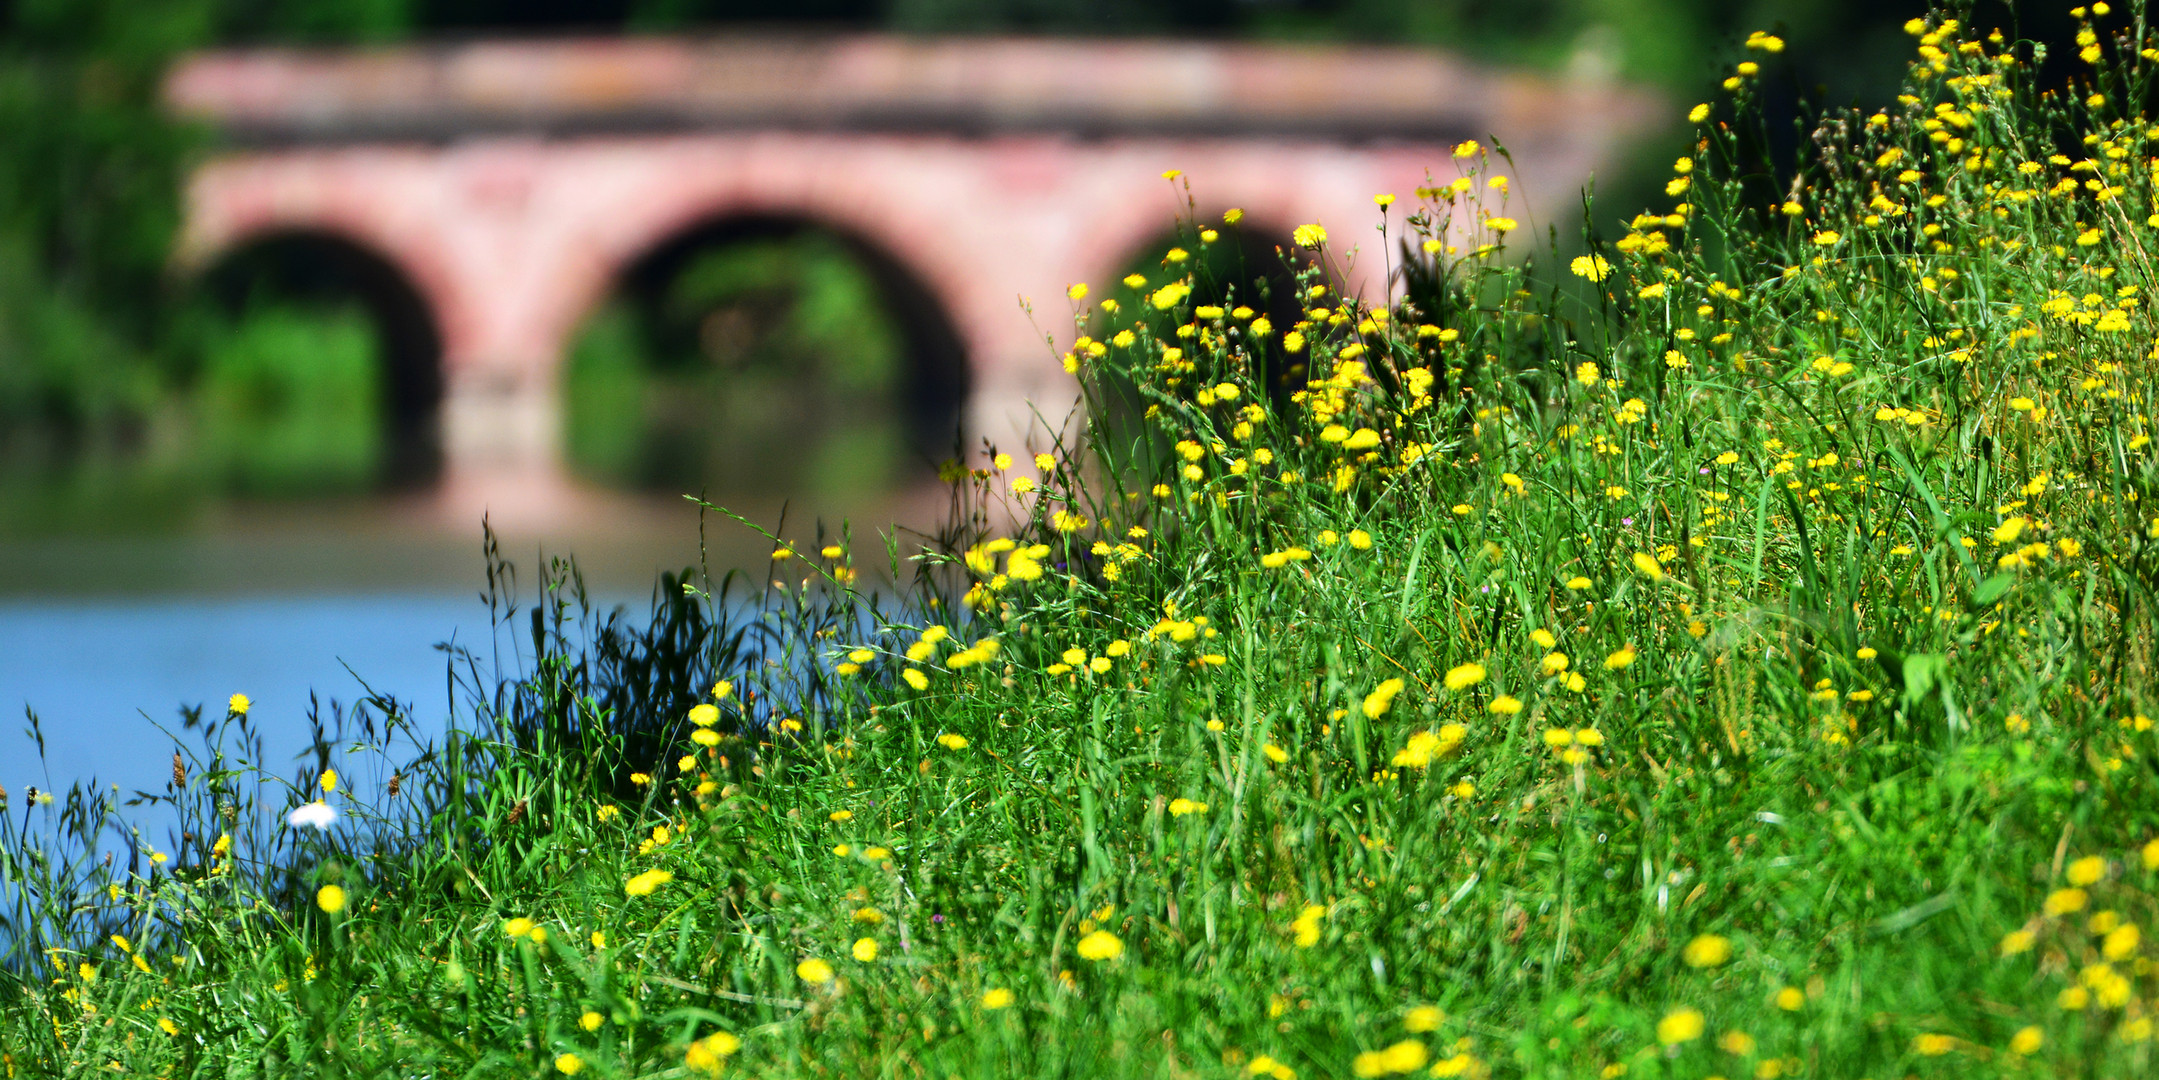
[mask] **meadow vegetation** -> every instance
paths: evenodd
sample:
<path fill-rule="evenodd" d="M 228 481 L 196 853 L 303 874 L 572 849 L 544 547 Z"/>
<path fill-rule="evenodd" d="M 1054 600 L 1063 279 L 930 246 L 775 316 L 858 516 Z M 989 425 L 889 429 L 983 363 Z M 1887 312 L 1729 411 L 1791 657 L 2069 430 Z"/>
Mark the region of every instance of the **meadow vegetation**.
<path fill-rule="evenodd" d="M 0 1015 L 0 1074 L 427 1076 L 1897 1077 L 2150 1075 L 2159 984 L 2144 935 L 2159 917 L 2159 738 L 2151 730 L 2159 545 L 2149 411 L 2159 130 L 2142 112 L 2159 56 L 2141 8 L 2078 7 L 2081 75 L 2042 87 L 2031 47 L 1944 13 L 1909 25 L 1917 53 L 1894 109 L 1820 115 L 1798 163 L 1774 168 L 1754 95 L 1783 43 L 1757 34 L 1669 177 L 1667 202 L 1572 260 L 1540 253 L 1494 149 L 1465 143 L 1419 192 L 1378 193 L 1376 240 L 1351 221 L 1307 224 L 1288 253 L 1302 314 L 1276 323 L 1266 298 L 1183 278 L 1075 286 L 1067 365 L 1090 391 L 1095 439 L 1000 450 L 948 466 L 956 511 L 944 536 L 886 539 L 890 591 L 862 588 L 847 537 L 781 544 L 752 596 L 700 577 L 665 581 L 649 627 L 587 615 L 559 569 L 511 625 L 525 642 L 505 677 L 470 655 L 457 732 L 409 750 L 409 707 L 379 701 L 290 781 L 247 758 L 246 703 L 237 699 L 165 791 L 187 835 L 101 864 L 83 839 L 115 819 L 94 789 L 49 806 L 10 791 L 0 869 L 16 886 Z M 1235 214 L 1188 221 L 1173 267 L 1240 228 Z M 1349 258 L 1395 263 L 1386 295 L 1343 295 Z"/>

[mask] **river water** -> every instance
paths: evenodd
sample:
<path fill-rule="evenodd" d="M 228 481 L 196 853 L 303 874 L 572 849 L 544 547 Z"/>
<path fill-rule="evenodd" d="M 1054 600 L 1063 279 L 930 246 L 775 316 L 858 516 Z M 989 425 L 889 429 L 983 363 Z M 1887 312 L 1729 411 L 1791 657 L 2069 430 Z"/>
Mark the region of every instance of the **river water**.
<path fill-rule="evenodd" d="M 266 737 L 267 767 L 278 774 L 309 742 L 307 719 L 311 696 L 348 703 L 367 694 L 361 679 L 377 692 L 413 702 L 437 722 L 446 715 L 445 662 L 434 643 L 454 641 L 483 650 L 491 638 L 486 611 L 472 598 L 429 592 L 306 595 L 145 597 L 136 599 L 18 600 L 0 604 L 0 691 L 16 722 L 0 735 L 6 785 L 65 788 L 76 781 L 118 784 L 124 792 L 161 786 L 169 771 L 173 743 L 159 729 L 178 734 L 182 707 L 199 705 L 207 715 L 220 715 L 232 693 L 248 694 Z M 24 710 L 35 710 L 45 737 L 44 761 L 38 761 Z"/>
<path fill-rule="evenodd" d="M 220 507 L 175 530 L 138 534 L 0 536 L 0 787 L 64 789 L 77 782 L 115 785 L 123 792 L 163 789 L 174 744 L 184 706 L 219 715 L 234 692 L 250 696 L 271 772 L 287 775 L 310 740 L 309 701 L 351 703 L 372 691 L 414 704 L 421 733 L 440 732 L 451 710 L 446 659 L 438 644 L 455 642 L 484 657 L 492 646 L 480 521 L 448 522 L 409 501 L 378 499 L 353 502 Z M 705 565 L 716 576 L 730 569 L 770 573 L 772 542 L 738 523 L 711 515 L 701 516 L 681 499 L 611 496 L 569 519 L 505 526 L 497 538 L 528 601 L 545 558 L 573 555 L 595 600 L 645 612 L 659 572 Z M 744 514 L 804 546 L 816 541 L 815 520 L 855 522 L 855 556 L 872 564 L 884 558 L 880 530 L 935 520 L 938 494 L 917 488 L 900 494 L 811 505 L 750 502 Z M 34 709 L 45 737 L 41 761 L 25 712 Z"/>

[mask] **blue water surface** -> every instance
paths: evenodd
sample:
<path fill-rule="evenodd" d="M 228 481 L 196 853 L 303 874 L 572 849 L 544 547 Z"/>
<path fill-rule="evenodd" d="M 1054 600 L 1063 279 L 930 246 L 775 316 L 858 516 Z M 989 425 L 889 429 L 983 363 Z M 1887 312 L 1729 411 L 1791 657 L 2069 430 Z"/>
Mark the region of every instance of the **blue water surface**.
<path fill-rule="evenodd" d="M 202 706 L 206 715 L 221 715 L 231 694 L 244 693 L 253 701 L 251 717 L 264 737 L 266 769 L 287 776 L 312 739 L 307 717 L 311 693 L 326 707 L 332 699 L 348 705 L 374 691 L 411 704 L 421 733 L 439 733 L 452 712 L 445 656 L 435 644 L 454 641 L 484 657 L 493 656 L 488 611 L 473 593 L 331 596 L 203 597 L 0 601 L 0 781 L 13 795 L 31 785 L 61 791 L 78 782 L 118 786 L 122 792 L 161 790 L 171 771 L 173 743 L 158 727 L 179 734 L 182 706 Z M 44 735 L 43 761 L 27 730 L 26 708 L 36 710 Z"/>

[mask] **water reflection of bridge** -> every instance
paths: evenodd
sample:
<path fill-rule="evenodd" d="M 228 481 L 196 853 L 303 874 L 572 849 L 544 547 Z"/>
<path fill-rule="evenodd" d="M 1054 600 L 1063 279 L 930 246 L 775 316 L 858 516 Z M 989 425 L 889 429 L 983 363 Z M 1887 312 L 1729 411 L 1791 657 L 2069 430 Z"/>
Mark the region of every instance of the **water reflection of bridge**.
<path fill-rule="evenodd" d="M 387 346 L 392 400 L 406 437 L 440 438 L 444 496 L 456 510 L 559 502 L 560 365 L 567 337 L 626 274 L 671 250 L 789 221 L 832 227 L 863 253 L 904 324 L 917 409 L 957 418 L 970 436 L 1020 442 L 1035 401 L 1054 421 L 1074 398 L 1073 387 L 1018 298 L 1060 311 L 1067 282 L 1106 282 L 1167 226 L 1175 208 L 1159 176 L 1173 166 L 1189 174 L 1203 215 L 1241 206 L 1247 231 L 1272 239 L 1302 221 L 1328 221 L 1339 239 L 1369 237 L 1373 193 L 1414 190 L 1460 138 L 1498 135 L 1552 215 L 1649 113 L 1643 98 L 1607 85 L 1500 75 L 1423 51 L 1121 42 L 794 37 L 491 42 L 359 52 L 230 52 L 193 56 L 172 74 L 169 100 L 220 131 L 220 151 L 193 176 L 181 260 L 198 268 L 254 250 L 357 265 Z"/>

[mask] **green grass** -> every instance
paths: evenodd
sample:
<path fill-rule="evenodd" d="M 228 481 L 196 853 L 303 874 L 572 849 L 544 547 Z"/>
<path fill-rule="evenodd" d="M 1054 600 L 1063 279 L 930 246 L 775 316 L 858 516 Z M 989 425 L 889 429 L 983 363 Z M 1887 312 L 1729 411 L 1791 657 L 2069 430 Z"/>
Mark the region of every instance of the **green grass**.
<path fill-rule="evenodd" d="M 649 629 L 579 617 L 574 579 L 552 570 L 510 678 L 470 659 L 461 732 L 415 755 L 383 746 L 394 723 L 325 741 L 345 819 L 320 836 L 260 816 L 317 795 L 318 768 L 278 784 L 206 755 L 171 792 L 195 838 L 159 866 L 40 863 L 105 818 L 12 802 L 0 868 L 26 887 L 9 921 L 16 980 L 0 991 L 0 1041 L 14 1075 L 344 1075 L 865 1076 L 2119 1077 L 2150 1071 L 2158 991 L 2142 930 L 2159 918 L 2159 754 L 2150 725 L 2159 525 L 2148 417 L 2153 132 L 2123 109 L 2150 88 L 2138 9 L 2100 18 L 2101 51 L 2071 93 L 2041 94 L 2025 52 L 1932 22 L 1903 105 L 1880 119 L 1829 114 L 1790 187 L 1763 164 L 1749 77 L 1697 118 L 1700 141 L 1670 205 L 1576 262 L 1514 255 L 1480 203 L 1490 160 L 1472 150 L 1453 163 L 1478 179 L 1388 209 L 1417 266 L 1394 297 L 1343 298 L 1331 289 L 1351 224 L 1295 253 L 1310 311 L 1295 328 L 1099 284 L 1072 317 L 1085 333 L 1136 325 L 1134 340 L 1075 350 L 1082 376 L 1147 401 L 1147 430 L 1045 450 L 1049 468 L 955 463 L 953 526 L 930 545 L 888 541 L 897 597 L 852 591 L 853 567 L 815 542 L 788 547 L 755 597 L 669 579 Z M 1290 397 L 1255 382 L 1247 342 L 1297 331 L 1312 383 Z"/>

